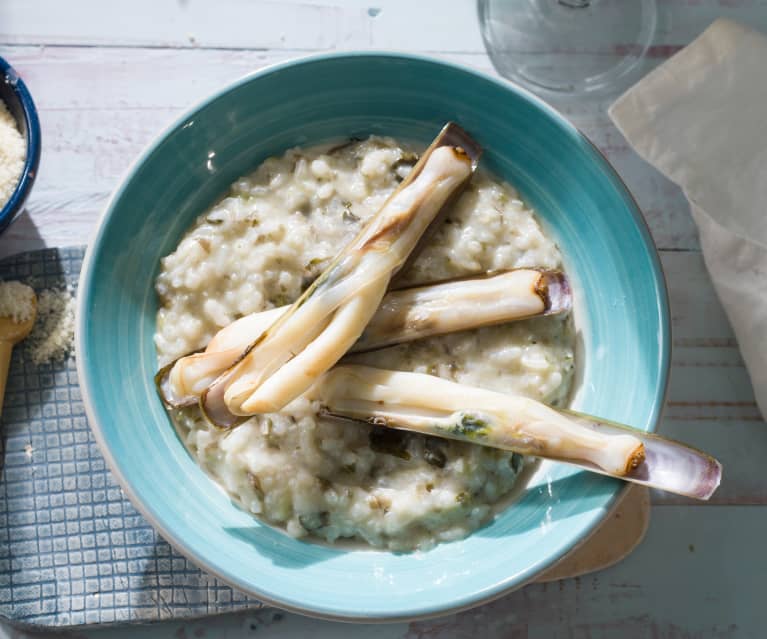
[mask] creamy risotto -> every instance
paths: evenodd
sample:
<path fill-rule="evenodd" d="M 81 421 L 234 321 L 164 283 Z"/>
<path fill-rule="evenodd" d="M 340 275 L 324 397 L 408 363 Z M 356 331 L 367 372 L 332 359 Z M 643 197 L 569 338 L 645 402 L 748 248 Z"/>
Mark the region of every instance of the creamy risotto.
<path fill-rule="evenodd" d="M 301 397 L 279 414 L 256 416 L 228 433 L 207 425 L 196 407 L 173 411 L 173 419 L 195 459 L 244 508 L 296 537 L 311 535 L 331 542 L 343 538 L 357 538 L 375 546 L 399 550 L 424 549 L 438 542 L 462 538 L 492 518 L 494 508 L 512 488 L 524 461 L 516 454 L 468 444 L 319 418 L 316 405 Z M 173 253 L 164 258 L 156 286 L 161 301 L 155 339 L 161 365 L 204 346 L 220 328 L 247 314 L 293 302 L 390 195 L 417 160 L 416 150 L 388 138 L 374 137 L 341 145 L 290 150 L 280 157 L 267 159 L 255 172 L 235 182 L 228 195 L 198 219 Z M 352 361 L 385 368 L 425 372 L 475 386 L 518 393 L 559 406 L 566 401 L 572 381 L 574 339 L 569 316 L 526 320 L 427 339 L 347 358 Z M 561 268 L 561 254 L 511 187 L 479 172 L 397 284 L 417 284 L 518 267 Z"/>

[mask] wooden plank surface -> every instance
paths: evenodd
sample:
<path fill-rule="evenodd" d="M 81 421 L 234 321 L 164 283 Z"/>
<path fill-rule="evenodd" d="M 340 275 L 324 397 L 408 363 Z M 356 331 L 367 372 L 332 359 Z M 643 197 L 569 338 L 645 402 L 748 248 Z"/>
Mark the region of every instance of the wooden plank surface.
<path fill-rule="evenodd" d="M 378 48 L 433 52 L 484 52 L 474 0 L 452 0 L 448 8 L 443 0 L 278 0 L 252 2 L 241 0 L 137 0 L 118 4 L 88 0 L 5 0 L 0 7 L 0 42 L 22 44 L 118 46 L 155 47 L 204 47 L 250 49 L 285 49 Z M 662 58 L 691 40 L 718 16 L 744 19 L 758 28 L 767 26 L 764 0 L 658 0 L 658 28 L 651 55 Z M 633 44 L 616 33 L 614 46 L 616 50 Z"/>
<path fill-rule="evenodd" d="M 109 195 L 130 163 L 161 130 L 191 104 L 234 79 L 272 63 L 293 57 L 298 51 L 239 51 L 200 49 L 172 49 L 69 47 L 7 47 L 0 42 L 0 55 L 12 61 L 30 87 L 40 112 L 45 148 L 36 185 L 28 204 L 29 218 L 20 220 L 6 235 L 13 243 L 13 250 L 30 250 L 41 247 L 43 242 L 53 245 L 84 243 Z M 607 102 L 560 104 L 560 108 L 604 152 L 625 179 L 646 216 L 656 242 L 661 249 L 696 249 L 700 246 L 681 191 L 643 162 L 628 146 L 604 113 Z M 447 59 L 492 73 L 492 67 L 485 53 L 443 55 Z M 0 257 L 9 254 L 9 241 L 0 243 Z"/>
<path fill-rule="evenodd" d="M 652 524 L 641 547 L 622 564 L 588 577 L 529 587 L 476 610 L 427 622 L 372 627 L 318 622 L 271 611 L 148 628 L 88 632 L 93 637 L 358 637 L 382 638 L 533 637 L 643 637 L 654 638 L 762 637 L 767 626 L 767 610 L 762 603 L 767 561 L 762 545 L 767 532 L 767 491 L 760 460 L 767 447 L 767 424 L 760 418 L 734 336 L 705 271 L 695 230 L 682 192 L 636 156 L 610 122 L 605 109 L 615 95 L 553 102 L 605 153 L 636 197 L 659 247 L 670 290 L 674 343 L 671 382 L 661 432 L 701 447 L 717 456 L 726 466 L 722 486 L 710 503 L 703 505 L 664 494 L 653 494 Z M 138 0 L 120 4 L 82 0 L 3 0 L 0 4 L 0 55 L 11 61 L 28 83 L 40 110 L 45 144 L 39 178 L 25 214 L 0 239 L 0 256 L 40 247 L 85 243 L 108 196 L 131 161 L 159 131 L 189 105 L 240 75 L 295 56 L 326 49 L 395 49 L 427 53 L 493 73 L 477 26 L 475 1 L 335 0 Z M 658 31 L 642 71 L 650 70 L 691 40 L 718 16 L 729 16 L 767 31 L 767 0 L 658 0 Z M 553 64 L 574 58 L 587 65 L 592 56 L 617 56 L 629 45 L 624 34 L 614 33 L 613 45 L 604 50 L 519 52 L 520 56 L 534 55 Z M 29 635 L 0 627 L 0 637 Z"/>

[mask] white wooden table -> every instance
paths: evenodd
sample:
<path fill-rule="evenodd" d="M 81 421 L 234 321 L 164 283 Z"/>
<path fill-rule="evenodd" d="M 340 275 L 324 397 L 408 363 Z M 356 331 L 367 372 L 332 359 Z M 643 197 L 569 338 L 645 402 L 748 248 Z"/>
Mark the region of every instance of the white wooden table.
<path fill-rule="evenodd" d="M 377 638 L 540 637 L 767 637 L 767 551 L 767 484 L 762 466 L 767 446 L 767 424 L 760 418 L 734 336 L 704 270 L 695 229 L 680 191 L 637 157 L 610 123 L 605 110 L 613 96 L 554 103 L 604 151 L 636 196 L 662 255 L 671 294 L 674 346 L 672 378 L 662 432 L 702 447 L 718 457 L 725 466 L 724 482 L 710 503 L 701 505 L 670 495 L 654 495 L 651 527 L 641 547 L 620 565 L 588 576 L 547 585 L 532 585 L 478 609 L 432 621 L 369 627 L 321 622 L 272 611 L 137 628 L 88 630 L 87 637 L 360 637 Z M 234 0 L 134 0 L 120 3 L 89 0 L 3 0 L 0 4 L 0 53 L 19 69 L 36 100 L 41 116 L 44 142 L 39 178 L 26 212 L 0 239 L 0 256 L 34 248 L 85 244 L 108 196 L 133 158 L 177 112 L 234 78 L 265 65 L 311 51 L 331 49 L 394 49 L 425 52 L 493 73 L 482 44 L 473 0 L 446 2 L 438 0 L 287 0 L 282 2 Z M 656 65 L 690 41 L 716 17 L 724 14 L 767 31 L 766 0 L 659 0 L 659 29 L 644 70 Z M 30 636 L 9 628 L 0 628 L 0 636 Z M 596 54 L 564 52 L 571 59 Z"/>

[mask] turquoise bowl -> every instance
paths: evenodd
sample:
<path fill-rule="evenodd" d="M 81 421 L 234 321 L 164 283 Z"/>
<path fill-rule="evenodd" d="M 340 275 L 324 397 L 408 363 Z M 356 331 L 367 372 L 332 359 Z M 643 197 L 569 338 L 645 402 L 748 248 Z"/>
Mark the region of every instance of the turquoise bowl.
<path fill-rule="evenodd" d="M 573 406 L 645 430 L 655 430 L 663 403 L 669 364 L 669 316 L 666 289 L 657 253 L 639 210 L 617 174 L 583 135 L 545 103 L 513 85 L 456 65 L 409 55 L 347 52 L 306 58 L 267 68 L 228 86 L 185 114 L 144 151 L 117 189 L 90 244 L 80 280 L 76 341 L 78 370 L 88 418 L 107 461 L 132 502 L 173 545 L 201 567 L 236 588 L 284 608 L 327 618 L 361 621 L 411 619 L 460 610 L 494 598 L 529 581 L 585 539 L 613 508 L 624 486 L 620 482 L 550 462 L 542 464 L 514 502 L 492 522 L 463 540 L 408 554 L 330 547 L 293 539 L 245 514 L 199 469 L 178 438 L 156 395 L 152 379 L 157 365 L 153 339 L 157 303 L 153 288 L 161 257 L 172 251 L 194 218 L 217 200 L 236 178 L 289 147 L 376 133 L 428 143 L 448 119 L 460 123 L 485 147 L 484 166 L 515 185 L 559 243 L 578 291 L 579 378 Z"/>

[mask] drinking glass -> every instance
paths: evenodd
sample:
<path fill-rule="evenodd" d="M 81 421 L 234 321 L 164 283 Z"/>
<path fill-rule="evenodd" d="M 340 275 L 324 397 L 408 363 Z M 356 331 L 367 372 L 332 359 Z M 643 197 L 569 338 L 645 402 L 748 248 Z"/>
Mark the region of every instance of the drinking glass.
<path fill-rule="evenodd" d="M 657 22 L 656 0 L 478 0 L 478 10 L 482 34 L 489 55 L 497 71 L 502 75 L 538 93 L 577 94 L 619 87 L 646 54 L 653 40 Z"/>

